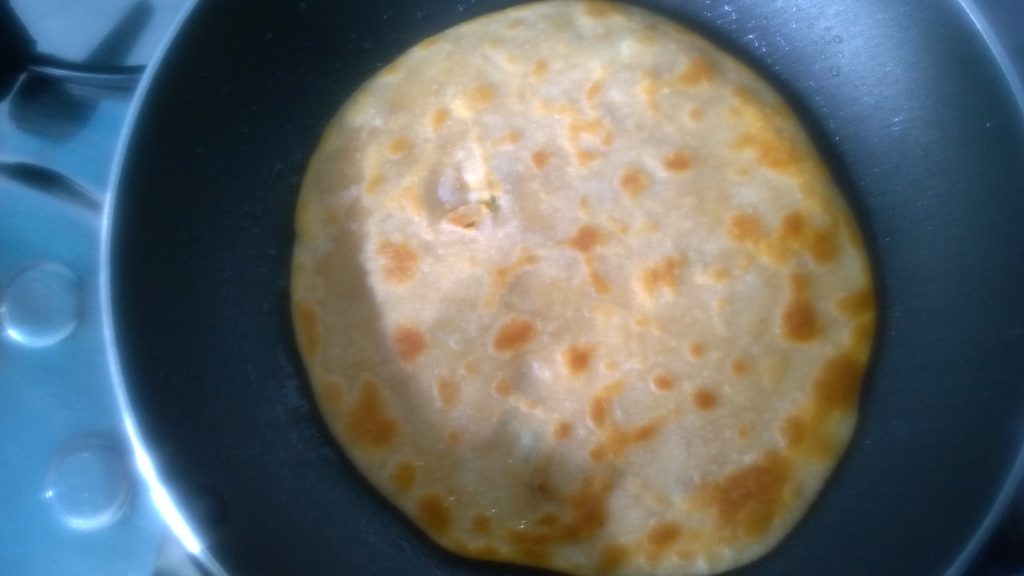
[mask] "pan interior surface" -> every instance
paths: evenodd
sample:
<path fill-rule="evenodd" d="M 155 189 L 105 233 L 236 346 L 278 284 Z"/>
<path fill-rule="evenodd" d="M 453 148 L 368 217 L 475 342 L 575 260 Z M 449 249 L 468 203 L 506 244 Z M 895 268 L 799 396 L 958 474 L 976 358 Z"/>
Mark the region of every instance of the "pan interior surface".
<path fill-rule="evenodd" d="M 213 556 L 232 573 L 331 573 L 350 565 L 367 574 L 527 574 L 535 571 L 459 559 L 435 547 L 371 488 L 337 449 L 321 424 L 294 346 L 287 295 L 296 192 L 319 135 L 341 101 L 375 71 L 418 41 L 464 20 L 512 4 L 496 0 L 461 4 L 392 1 L 377 3 L 207 3 L 197 6 L 163 61 L 141 108 L 122 167 L 111 231 L 111 305 L 120 360 L 140 433 L 162 479 Z M 786 0 L 772 3 L 745 0 L 728 4 L 663 0 L 637 3 L 699 30 L 773 81 L 811 130 L 861 223 L 876 266 L 881 326 L 861 408 L 861 422 L 845 459 L 806 518 L 776 551 L 736 574 L 789 574 L 825 566 L 835 574 L 943 572 L 953 565 L 989 514 L 1021 451 L 1024 357 L 1023 272 L 1018 261 L 1024 239 L 1014 228 L 1024 217 L 1024 175 L 1017 161 L 1024 156 L 1024 126 L 1010 87 L 967 15 L 952 1 L 911 7 L 884 2 Z"/>

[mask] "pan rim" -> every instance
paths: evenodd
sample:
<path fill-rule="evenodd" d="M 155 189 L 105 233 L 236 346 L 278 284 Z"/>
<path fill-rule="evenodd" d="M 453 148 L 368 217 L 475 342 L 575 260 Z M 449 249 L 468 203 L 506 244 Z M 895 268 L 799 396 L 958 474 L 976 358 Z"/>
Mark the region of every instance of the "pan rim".
<path fill-rule="evenodd" d="M 963 574 L 968 570 L 1001 521 L 1011 501 L 1019 490 L 1024 490 L 1024 446 L 1022 446 L 1002 488 L 976 532 L 947 571 L 947 575 Z M 988 22 L 977 7 L 975 0 L 958 0 L 960 4 L 994 58 L 1016 101 L 1019 114 L 1024 121 L 1024 87 L 1010 62 L 1009 58 Z"/>
<path fill-rule="evenodd" d="M 99 284 L 101 327 L 106 359 L 123 427 L 129 441 L 133 466 L 145 483 L 149 496 L 161 519 L 181 545 L 209 572 L 217 576 L 226 576 L 227 572 L 223 569 L 204 544 L 163 482 L 140 430 L 128 392 L 128 385 L 122 369 L 114 322 L 111 269 L 115 213 L 122 186 L 121 182 L 128 150 L 139 118 L 149 96 L 151 84 L 162 69 L 168 53 L 176 43 L 179 33 L 193 14 L 200 0 L 187 0 L 155 51 L 154 58 L 145 71 L 126 115 L 125 123 L 119 135 L 111 170 L 111 179 L 101 217 Z"/>

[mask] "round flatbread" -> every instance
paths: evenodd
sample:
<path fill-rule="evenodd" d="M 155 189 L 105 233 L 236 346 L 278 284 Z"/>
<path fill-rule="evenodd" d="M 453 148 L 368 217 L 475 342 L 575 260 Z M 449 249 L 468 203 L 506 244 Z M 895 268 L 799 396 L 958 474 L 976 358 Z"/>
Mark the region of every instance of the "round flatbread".
<path fill-rule="evenodd" d="M 846 447 L 855 423 L 860 385 L 873 338 L 875 307 L 865 249 L 849 210 L 793 113 L 768 84 L 721 49 L 667 19 L 624 5 L 559 1 L 519 6 L 464 23 L 418 44 L 363 85 L 329 125 L 306 174 L 299 200 L 292 284 L 293 314 L 299 345 L 320 410 L 338 441 L 363 474 L 435 541 L 458 554 L 583 574 L 707 574 L 735 567 L 765 553 L 789 531 L 807 508 Z"/>

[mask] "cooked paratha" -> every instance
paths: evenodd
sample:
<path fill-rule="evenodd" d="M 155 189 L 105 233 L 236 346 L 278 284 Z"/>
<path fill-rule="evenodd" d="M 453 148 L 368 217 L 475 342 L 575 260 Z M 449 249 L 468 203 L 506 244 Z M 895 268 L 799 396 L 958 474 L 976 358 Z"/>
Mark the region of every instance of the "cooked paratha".
<path fill-rule="evenodd" d="M 793 113 L 765 81 L 714 45 L 671 21 L 628 5 L 556 1 L 519 6 L 464 23 L 420 43 L 365 83 L 330 123 L 308 169 L 299 198 L 292 284 L 293 317 L 299 344 L 320 410 L 338 442 L 370 481 L 437 543 L 458 554 L 583 574 L 710 574 L 748 562 L 772 548 L 803 515 L 847 445 L 855 423 L 861 380 L 872 343 L 875 310 L 870 273 L 859 231 L 835 185 Z"/>

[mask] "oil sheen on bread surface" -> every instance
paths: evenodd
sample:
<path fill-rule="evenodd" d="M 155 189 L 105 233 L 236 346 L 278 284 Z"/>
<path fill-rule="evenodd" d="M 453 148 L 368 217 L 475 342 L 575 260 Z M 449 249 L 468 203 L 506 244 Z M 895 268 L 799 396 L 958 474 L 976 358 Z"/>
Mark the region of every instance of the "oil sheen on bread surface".
<path fill-rule="evenodd" d="M 522 5 L 464 23 L 420 43 L 362 85 L 331 122 L 309 166 L 300 194 L 291 290 L 295 331 L 320 411 L 338 442 L 363 474 L 434 541 L 458 554 L 579 574 L 672 575 L 716 573 L 745 563 L 767 552 L 790 531 L 817 494 L 850 440 L 874 330 L 875 309 L 870 272 L 859 230 L 821 159 L 790 109 L 764 80 L 722 50 L 672 21 L 631 6 L 590 2 L 554 1 Z"/>

